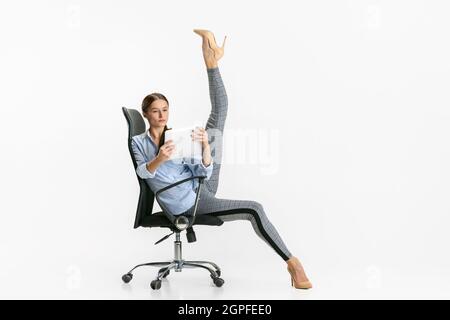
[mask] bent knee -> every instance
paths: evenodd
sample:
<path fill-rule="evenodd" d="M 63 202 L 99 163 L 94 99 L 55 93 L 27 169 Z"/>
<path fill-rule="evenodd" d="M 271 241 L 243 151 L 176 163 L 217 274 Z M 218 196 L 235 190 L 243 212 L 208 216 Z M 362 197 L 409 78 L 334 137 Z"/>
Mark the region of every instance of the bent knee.
<path fill-rule="evenodd" d="M 256 201 L 249 201 L 249 209 L 251 209 L 259 216 L 263 216 L 265 215 L 264 208 L 262 204 Z"/>

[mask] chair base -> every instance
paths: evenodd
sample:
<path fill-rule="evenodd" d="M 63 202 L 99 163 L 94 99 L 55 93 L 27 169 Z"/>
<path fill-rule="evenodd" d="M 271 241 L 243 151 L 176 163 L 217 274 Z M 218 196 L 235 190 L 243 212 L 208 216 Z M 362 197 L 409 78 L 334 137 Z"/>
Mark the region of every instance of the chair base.
<path fill-rule="evenodd" d="M 169 261 L 155 262 L 151 262 L 137 265 L 133 268 L 126 274 L 122 276 L 123 282 L 128 283 L 132 280 L 133 276 L 132 272 L 136 269 L 143 266 L 149 266 L 162 267 L 158 272 L 156 279 L 151 282 L 151 289 L 160 289 L 161 285 L 161 280 L 169 275 L 171 269 L 177 272 L 181 272 L 185 268 L 202 268 L 207 270 L 210 272 L 210 276 L 213 280 L 214 284 L 218 287 L 222 287 L 224 280 L 220 278 L 221 271 L 218 265 L 212 262 L 208 261 L 191 261 L 182 259 L 182 243 L 180 240 L 180 233 L 176 231 L 176 239 L 174 242 L 174 250 L 175 256 L 173 260 Z"/>

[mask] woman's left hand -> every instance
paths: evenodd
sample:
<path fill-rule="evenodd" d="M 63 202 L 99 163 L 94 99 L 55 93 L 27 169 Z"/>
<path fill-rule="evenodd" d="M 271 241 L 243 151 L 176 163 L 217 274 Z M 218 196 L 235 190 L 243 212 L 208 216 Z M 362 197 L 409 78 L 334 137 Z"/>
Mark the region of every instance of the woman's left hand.
<path fill-rule="evenodd" d="M 202 144 L 203 148 L 207 147 L 209 144 L 208 139 L 208 135 L 207 131 L 203 128 L 199 127 L 196 127 L 195 130 L 192 131 L 191 136 L 194 141 L 200 141 Z"/>

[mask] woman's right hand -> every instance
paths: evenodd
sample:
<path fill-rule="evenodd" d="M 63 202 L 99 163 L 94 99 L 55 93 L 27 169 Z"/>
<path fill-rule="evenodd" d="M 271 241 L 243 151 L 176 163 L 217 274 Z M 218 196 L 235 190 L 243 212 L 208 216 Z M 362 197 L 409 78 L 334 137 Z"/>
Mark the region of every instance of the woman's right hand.
<path fill-rule="evenodd" d="M 160 148 L 157 157 L 163 162 L 167 161 L 175 150 L 175 146 L 173 142 L 173 140 L 167 140 Z"/>

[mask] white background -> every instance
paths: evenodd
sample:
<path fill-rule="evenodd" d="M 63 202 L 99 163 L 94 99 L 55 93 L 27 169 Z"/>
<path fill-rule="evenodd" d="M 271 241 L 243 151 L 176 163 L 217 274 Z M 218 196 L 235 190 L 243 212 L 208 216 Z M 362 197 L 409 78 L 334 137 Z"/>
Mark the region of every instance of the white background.
<path fill-rule="evenodd" d="M 0 143 L 1 149 L 0 298 L 38 298 L 203 299 L 232 298 L 243 299 L 450 298 L 450 259 L 448 254 L 450 131 L 449 86 L 450 82 L 449 5 L 444 1 L 46 1 L 3 1 L 0 6 Z M 226 34 L 225 55 L 218 64 L 229 96 L 229 110 L 226 128 L 230 133 L 240 130 L 274 133 L 277 138 L 271 148 L 274 170 L 268 173 L 262 156 L 256 163 L 223 161 L 218 198 L 258 200 L 294 255 L 298 256 L 315 288 L 306 292 L 289 287 L 290 278 L 283 260 L 255 234 L 248 221 L 227 222 L 221 227 L 196 227 L 197 242 L 190 244 L 184 239 L 184 258 L 216 261 L 223 269 L 224 287 L 215 288 L 205 270 L 189 269 L 169 276 L 159 291 L 150 290 L 149 283 L 156 275 L 157 268 L 139 269 L 130 285 L 123 285 L 119 277 L 137 263 L 173 258 L 172 238 L 156 246 L 152 244 L 168 232 L 164 229 L 132 229 L 139 191 L 126 143 L 127 129 L 121 106 L 138 109 L 144 96 L 154 91 L 164 93 L 170 101 L 170 127 L 184 127 L 198 120 L 206 122 L 210 106 L 207 78 L 201 51 L 201 39 L 192 28 L 212 29 L 220 46 Z M 231 155 L 237 150 L 229 145 L 223 152 Z"/>

